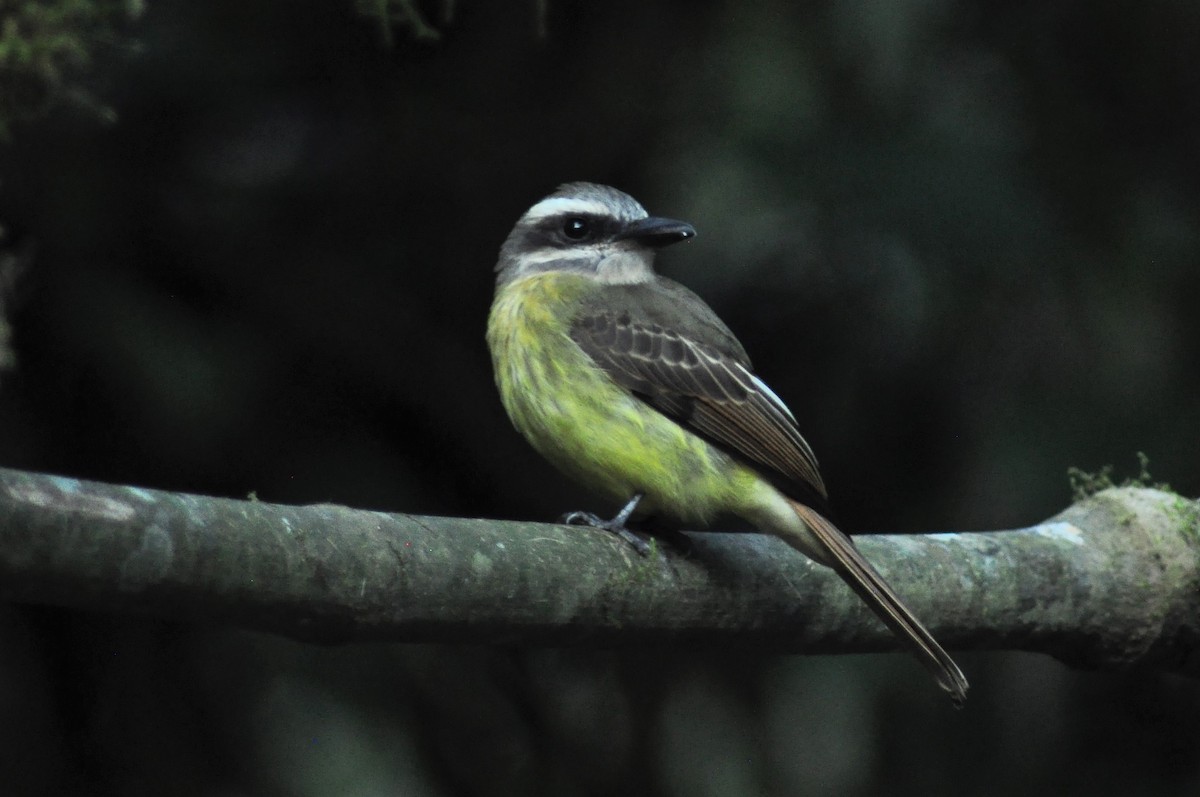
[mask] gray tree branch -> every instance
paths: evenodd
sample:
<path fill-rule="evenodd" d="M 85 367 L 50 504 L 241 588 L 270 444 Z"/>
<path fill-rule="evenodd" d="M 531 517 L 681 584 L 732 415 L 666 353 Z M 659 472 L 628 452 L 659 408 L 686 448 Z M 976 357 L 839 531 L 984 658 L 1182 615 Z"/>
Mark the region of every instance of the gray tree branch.
<path fill-rule="evenodd" d="M 101 611 L 146 613 L 173 619 L 226 623 L 329 644 L 365 640 L 467 642 L 523 645 L 752 644 L 782 651 L 817 653 L 877 651 L 894 648 L 892 636 L 837 578 L 773 538 L 755 534 L 693 533 L 688 553 L 661 547 L 643 559 L 602 531 L 547 524 L 383 514 L 330 505 L 298 507 L 179 494 L 0 469 L 0 599 Z M 1076 667 L 1146 666 L 1200 676 L 1200 506 L 1177 496 L 1148 488 L 1108 489 L 1031 528 L 998 532 L 860 536 L 858 544 L 949 649 L 1016 649 L 1046 653 Z"/>

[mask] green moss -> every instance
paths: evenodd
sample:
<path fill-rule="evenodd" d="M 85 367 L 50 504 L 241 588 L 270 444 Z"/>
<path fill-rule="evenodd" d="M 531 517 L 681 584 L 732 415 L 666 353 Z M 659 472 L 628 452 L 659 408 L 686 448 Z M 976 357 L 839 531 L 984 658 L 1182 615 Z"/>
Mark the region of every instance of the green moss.
<path fill-rule="evenodd" d="M 1136 514 L 1122 498 L 1116 492 L 1084 496 L 1091 499 L 1094 505 L 1103 506 L 1118 525 L 1129 528 L 1137 519 Z"/>
<path fill-rule="evenodd" d="M 1068 477 L 1074 501 L 1078 502 L 1110 488 L 1117 487 L 1149 488 L 1167 491 L 1172 491 L 1167 483 L 1153 481 L 1149 469 L 1149 456 L 1139 450 L 1136 454 L 1139 465 L 1139 471 L 1137 477 L 1127 478 L 1118 483 L 1113 480 L 1114 465 L 1105 465 L 1097 472 L 1089 472 L 1073 467 L 1068 467 Z"/>
<path fill-rule="evenodd" d="M 1200 548 L 1200 501 L 1191 500 L 1176 494 L 1170 508 L 1170 512 L 1177 518 L 1179 534 L 1190 544 Z"/>
<path fill-rule="evenodd" d="M 636 556 L 632 566 L 613 571 L 608 582 L 614 587 L 623 589 L 649 581 L 657 577 L 658 571 L 662 564 L 658 540 L 651 536 L 648 541 L 649 549 L 645 556 Z"/>
<path fill-rule="evenodd" d="M 1074 501 L 1078 502 L 1104 490 L 1115 486 L 1111 477 L 1113 469 L 1113 465 L 1106 465 L 1096 472 L 1088 472 L 1073 466 L 1069 467 L 1067 473 Z"/>

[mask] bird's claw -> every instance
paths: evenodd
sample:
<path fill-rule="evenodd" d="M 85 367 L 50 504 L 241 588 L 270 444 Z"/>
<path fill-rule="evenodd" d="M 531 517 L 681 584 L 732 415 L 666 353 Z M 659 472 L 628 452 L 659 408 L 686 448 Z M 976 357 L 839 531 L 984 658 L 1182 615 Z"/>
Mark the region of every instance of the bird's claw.
<path fill-rule="evenodd" d="M 582 511 L 572 511 L 561 516 L 560 522 L 567 525 L 584 525 L 592 527 L 603 527 L 606 522 L 594 513 Z"/>
<path fill-rule="evenodd" d="M 606 520 L 591 512 L 575 511 L 564 514 L 561 519 L 562 523 L 569 525 L 583 525 L 604 530 L 615 535 L 631 547 L 641 556 L 648 556 L 651 551 L 651 545 L 626 527 L 625 523 L 641 496 L 637 496 L 615 517 L 610 520 Z"/>

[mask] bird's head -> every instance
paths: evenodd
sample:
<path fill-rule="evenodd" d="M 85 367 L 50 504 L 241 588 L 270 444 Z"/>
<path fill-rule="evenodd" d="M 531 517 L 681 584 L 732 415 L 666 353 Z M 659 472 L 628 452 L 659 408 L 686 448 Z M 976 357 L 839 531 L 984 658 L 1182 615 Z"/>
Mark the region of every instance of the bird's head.
<path fill-rule="evenodd" d="M 644 208 L 628 194 L 608 186 L 583 182 L 563 184 L 557 190 L 534 205 L 520 218 L 502 247 L 496 269 L 498 286 L 531 274 L 552 271 L 569 271 L 589 274 L 608 284 L 633 284 L 653 280 L 653 257 L 658 248 L 696 236 L 694 228 L 685 222 L 649 216 Z"/>

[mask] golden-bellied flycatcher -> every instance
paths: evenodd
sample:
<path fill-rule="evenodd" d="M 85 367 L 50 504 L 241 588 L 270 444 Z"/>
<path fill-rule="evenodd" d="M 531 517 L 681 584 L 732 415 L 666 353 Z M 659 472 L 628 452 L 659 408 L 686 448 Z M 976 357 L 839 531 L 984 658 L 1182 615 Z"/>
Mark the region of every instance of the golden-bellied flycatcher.
<path fill-rule="evenodd" d="M 607 523 L 579 512 L 574 515 L 632 538 L 623 525 L 634 510 L 664 513 L 683 521 L 703 523 L 724 512 L 734 513 L 837 572 L 916 655 L 957 703 L 963 702 L 968 685 L 960 669 L 844 533 L 822 515 L 827 495 L 814 455 L 785 404 L 755 375 L 742 345 L 708 306 L 686 287 L 655 274 L 652 265 L 657 248 L 694 237 L 693 227 L 681 221 L 651 217 L 635 199 L 609 186 L 570 182 L 536 204 L 521 217 L 500 250 L 497 284 L 487 334 L 501 399 L 515 427 L 545 458 L 585 485 L 628 503 L 618 516 Z"/>

